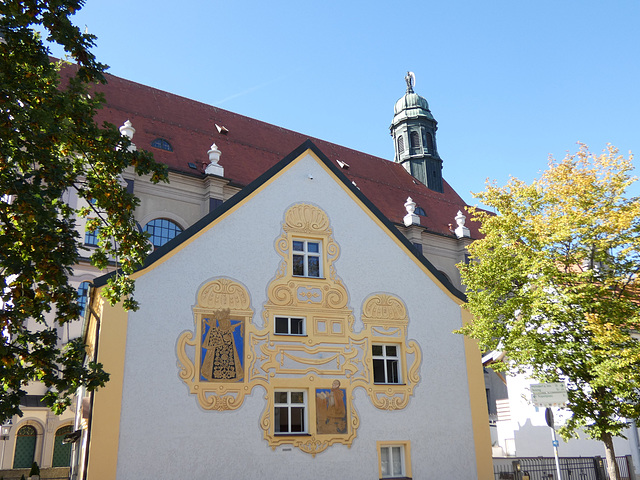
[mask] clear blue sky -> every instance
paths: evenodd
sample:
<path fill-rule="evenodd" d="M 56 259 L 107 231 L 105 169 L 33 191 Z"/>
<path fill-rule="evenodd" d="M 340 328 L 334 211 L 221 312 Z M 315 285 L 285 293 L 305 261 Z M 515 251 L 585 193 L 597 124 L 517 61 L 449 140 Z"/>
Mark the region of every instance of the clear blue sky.
<path fill-rule="evenodd" d="M 469 192 L 483 190 L 486 178 L 505 183 L 510 175 L 530 181 L 546 168 L 549 153 L 561 159 L 567 151 L 575 151 L 579 140 L 598 153 L 610 142 L 626 153 L 630 150 L 640 155 L 640 0 L 500 0 L 494 1 L 454 0 L 398 2 L 390 1 L 243 1 L 183 0 L 179 2 L 141 0 L 90 0 L 75 17 L 76 24 L 98 36 L 96 54 L 112 74 L 391 160 L 394 148 L 388 131 L 395 101 L 404 94 L 406 70 L 416 72 L 416 92 L 426 98 L 439 125 L 437 140 L 444 167 L 444 176 L 467 202 L 475 204 Z M 640 196 L 640 185 L 632 193 Z"/>

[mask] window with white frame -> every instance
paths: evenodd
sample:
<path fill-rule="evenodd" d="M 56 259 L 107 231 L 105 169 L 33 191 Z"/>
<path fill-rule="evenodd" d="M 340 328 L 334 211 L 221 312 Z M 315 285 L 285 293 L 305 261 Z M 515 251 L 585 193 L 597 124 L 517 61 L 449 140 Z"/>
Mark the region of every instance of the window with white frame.
<path fill-rule="evenodd" d="M 397 384 L 401 383 L 400 349 L 398 345 L 374 345 L 372 347 L 373 371 L 374 383 L 393 384 Z"/>
<path fill-rule="evenodd" d="M 391 445 L 383 445 L 385 444 L 379 446 L 379 450 L 380 472 L 381 478 L 407 478 L 408 474 L 407 469 L 405 466 L 405 447 L 403 444 Z"/>
<path fill-rule="evenodd" d="M 275 334 L 284 335 L 306 335 L 305 324 L 305 319 L 302 317 L 295 317 L 275 316 Z"/>
<path fill-rule="evenodd" d="M 292 434 L 307 433 L 307 423 L 306 419 L 307 413 L 307 392 L 303 390 L 292 390 L 288 391 L 274 391 L 274 434 Z"/>
<path fill-rule="evenodd" d="M 322 277 L 321 247 L 321 241 L 299 240 L 293 240 L 292 251 L 293 249 L 293 275 L 297 276 L 314 277 Z"/>

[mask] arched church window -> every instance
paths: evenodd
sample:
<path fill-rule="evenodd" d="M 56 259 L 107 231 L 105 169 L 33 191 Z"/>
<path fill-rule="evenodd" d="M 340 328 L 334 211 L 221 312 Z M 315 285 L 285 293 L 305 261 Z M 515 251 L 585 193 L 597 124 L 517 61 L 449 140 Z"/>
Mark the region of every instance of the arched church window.
<path fill-rule="evenodd" d="M 399 136 L 397 141 L 398 149 L 398 153 L 401 154 L 404 152 L 404 140 L 402 135 L 400 136 Z"/>
<path fill-rule="evenodd" d="M 67 425 L 60 428 L 55 432 L 54 447 L 52 461 L 52 467 L 66 467 L 70 466 L 71 449 L 72 443 L 62 443 L 65 435 L 72 433 L 73 429 L 71 425 Z"/>
<path fill-rule="evenodd" d="M 420 140 L 419 135 L 417 131 L 412 131 L 410 134 L 410 148 L 415 149 L 420 147 Z"/>
<path fill-rule="evenodd" d="M 173 150 L 172 146 L 171 145 L 166 139 L 160 138 L 155 138 L 151 143 L 152 147 L 172 152 Z"/>
<path fill-rule="evenodd" d="M 36 429 L 30 425 L 25 425 L 19 429 L 16 435 L 16 441 L 14 457 L 13 468 L 30 468 L 34 460 L 37 436 Z"/>
<path fill-rule="evenodd" d="M 180 226 L 168 219 L 161 218 L 159 219 L 155 219 L 147 223 L 143 230 L 150 233 L 150 240 L 154 246 L 156 248 L 160 247 L 175 237 L 183 231 Z"/>

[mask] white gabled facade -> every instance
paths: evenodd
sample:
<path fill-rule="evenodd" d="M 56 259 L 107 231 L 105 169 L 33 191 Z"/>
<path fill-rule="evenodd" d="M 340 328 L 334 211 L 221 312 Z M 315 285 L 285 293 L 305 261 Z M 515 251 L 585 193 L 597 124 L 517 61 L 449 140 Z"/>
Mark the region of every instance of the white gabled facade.
<path fill-rule="evenodd" d="M 306 144 L 227 203 L 225 211 L 207 217 L 183 235 L 181 243 L 172 249 L 161 249 L 136 276 L 136 296 L 142 308 L 127 314 L 118 308 L 101 305 L 99 295 L 92 300 L 99 317 L 91 317 L 92 352 L 113 376 L 107 387 L 95 394 L 88 434 L 87 478 L 121 479 L 219 476 L 223 478 L 378 478 L 387 476 L 419 478 L 492 478 L 488 424 L 479 354 L 470 342 L 451 332 L 465 322 L 458 291 L 442 284 L 437 273 L 360 193 L 337 175 L 335 168 L 313 144 Z M 297 270 L 298 262 L 309 262 L 302 276 Z"/>

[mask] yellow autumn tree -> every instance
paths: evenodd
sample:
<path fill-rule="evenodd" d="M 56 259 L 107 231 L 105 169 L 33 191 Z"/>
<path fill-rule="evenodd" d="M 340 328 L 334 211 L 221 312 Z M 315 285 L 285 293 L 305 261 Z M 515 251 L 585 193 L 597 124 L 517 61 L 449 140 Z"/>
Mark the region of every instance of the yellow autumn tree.
<path fill-rule="evenodd" d="M 610 479 L 619 479 L 612 438 L 622 434 L 629 421 L 640 417 L 640 324 L 639 280 L 640 262 L 640 200 L 627 195 L 628 187 L 635 182 L 631 155 L 626 159 L 611 145 L 599 155 L 592 154 L 584 144 L 578 152 L 567 156 L 560 162 L 551 159 L 549 167 L 539 179 L 529 184 L 513 178 L 503 187 L 491 184 L 475 197 L 496 211 L 496 215 L 472 208 L 473 219 L 481 223 L 484 237 L 469 246 L 471 261 L 459 266 L 467 292 L 467 307 L 476 319 L 458 332 L 478 340 L 484 350 L 502 349 L 509 361 L 497 368 L 528 373 L 541 382 L 563 381 L 567 385 L 571 417 L 560 432 L 566 439 L 575 436 L 581 430 L 591 437 L 604 442 Z"/>

